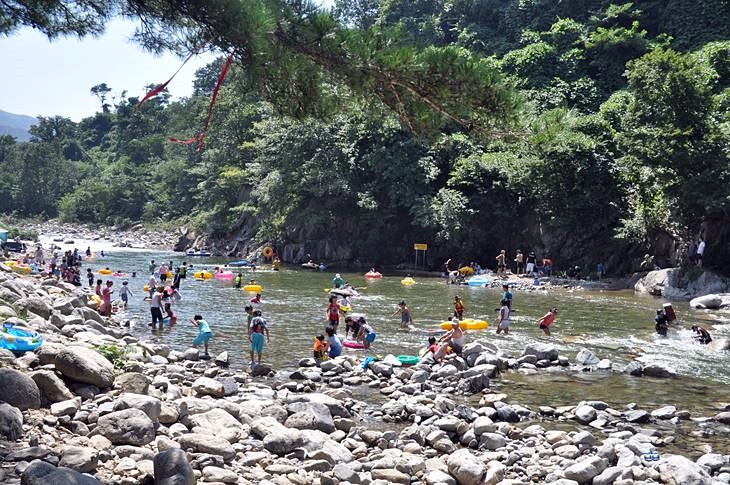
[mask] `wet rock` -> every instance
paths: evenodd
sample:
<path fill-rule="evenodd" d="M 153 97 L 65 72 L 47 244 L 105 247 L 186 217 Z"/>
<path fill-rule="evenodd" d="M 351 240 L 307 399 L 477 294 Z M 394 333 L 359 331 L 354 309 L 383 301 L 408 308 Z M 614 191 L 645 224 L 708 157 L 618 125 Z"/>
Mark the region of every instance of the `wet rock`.
<path fill-rule="evenodd" d="M 14 441 L 20 438 L 23 433 L 23 415 L 19 409 L 11 405 L 4 402 L 0 402 L 0 435 L 9 441 Z"/>
<path fill-rule="evenodd" d="M 177 448 L 171 448 L 157 454 L 154 458 L 154 476 L 156 485 L 194 485 L 196 482 L 194 472 L 190 464 L 184 451 Z"/>
<path fill-rule="evenodd" d="M 673 418 L 676 414 L 677 410 L 675 406 L 668 405 L 670 406 L 665 406 L 655 410 L 651 412 L 651 416 L 655 418 L 664 420 Z"/>
<path fill-rule="evenodd" d="M 254 365 L 251 369 L 251 377 L 263 377 L 267 376 L 273 372 L 273 368 L 270 364 L 264 363 Z"/>
<path fill-rule="evenodd" d="M 657 377 L 661 378 L 676 377 L 677 371 L 665 365 L 654 363 L 644 365 L 643 370 L 643 375 L 650 377 Z"/>
<path fill-rule="evenodd" d="M 595 420 L 597 415 L 596 409 L 591 406 L 587 405 L 579 405 L 574 412 L 575 416 L 575 420 L 582 424 L 587 424 Z"/>
<path fill-rule="evenodd" d="M 558 356 L 558 350 L 554 345 L 543 343 L 533 343 L 526 346 L 523 352 L 523 355 L 531 355 L 535 356 L 537 360 L 548 360 L 550 361 L 557 360 Z"/>
<path fill-rule="evenodd" d="M 154 440 L 155 436 L 155 431 L 153 422 L 144 412 L 138 409 L 127 409 L 113 412 L 100 417 L 95 430 L 95 434 L 99 434 L 110 440 L 113 444 L 120 445 L 126 444 L 140 446 L 147 444 Z"/>
<path fill-rule="evenodd" d="M 626 365 L 623 371 L 625 373 L 634 376 L 642 376 L 644 367 L 642 363 L 638 361 L 633 361 Z"/>
<path fill-rule="evenodd" d="M 1 400 L 17 408 L 22 411 L 29 409 L 36 409 L 40 407 L 40 392 L 37 385 L 29 376 L 14 369 L 0 368 L 0 388 L 2 391 Z"/>
<path fill-rule="evenodd" d="M 590 366 L 598 364 L 600 360 L 593 352 L 586 348 L 582 348 L 576 356 L 575 361 L 578 365 Z"/>
<path fill-rule="evenodd" d="M 73 346 L 63 349 L 56 355 L 55 362 L 56 369 L 68 378 L 79 382 L 93 385 L 102 388 L 110 387 L 114 382 L 115 376 L 113 364 L 103 356 L 94 350 L 85 347 L 77 346 Z"/>
<path fill-rule="evenodd" d="M 223 367 L 227 367 L 230 363 L 229 353 L 225 351 L 220 353 L 214 358 L 214 363 L 219 366 Z"/>

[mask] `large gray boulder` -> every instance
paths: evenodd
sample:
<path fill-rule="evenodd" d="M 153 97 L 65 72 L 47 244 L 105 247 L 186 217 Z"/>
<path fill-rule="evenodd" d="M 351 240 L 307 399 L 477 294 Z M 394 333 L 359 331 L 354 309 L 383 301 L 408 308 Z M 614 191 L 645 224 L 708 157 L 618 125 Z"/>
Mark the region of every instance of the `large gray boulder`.
<path fill-rule="evenodd" d="M 22 411 L 29 409 L 36 409 L 40 407 L 40 392 L 38 387 L 34 381 L 27 375 L 13 369 L 4 368 L 0 368 L 0 389 L 2 393 L 0 399 Z"/>
<path fill-rule="evenodd" d="M 98 463 L 98 451 L 92 447 L 69 446 L 63 450 L 59 464 L 59 466 L 70 468 L 82 473 L 90 473 L 96 470 Z"/>
<path fill-rule="evenodd" d="M 111 386 L 114 382 L 115 375 L 113 364 L 103 356 L 94 350 L 80 346 L 71 346 L 61 350 L 56 356 L 55 361 L 56 369 L 68 378 L 80 382 L 94 385 L 100 388 L 106 388 Z"/>
<path fill-rule="evenodd" d="M 55 372 L 48 370 L 41 370 L 30 374 L 31 379 L 35 382 L 39 389 L 44 400 L 53 403 L 73 399 L 73 395 L 61 378 L 57 376 Z"/>
<path fill-rule="evenodd" d="M 669 485 L 702 485 L 711 483 L 712 479 L 703 467 L 680 455 L 668 455 L 664 454 L 659 466 L 660 477 L 662 482 Z"/>
<path fill-rule="evenodd" d="M 298 403 L 292 403 L 287 406 L 287 411 L 291 414 L 284 423 L 286 427 L 300 429 L 315 429 L 327 433 L 333 433 L 336 429 L 333 419 L 328 407 L 324 403 L 310 402 L 302 402 Z"/>
<path fill-rule="evenodd" d="M 177 439 L 183 449 L 191 449 L 197 453 L 206 453 L 220 456 L 226 461 L 232 460 L 236 456 L 236 452 L 230 443 L 226 440 L 218 436 L 200 433 L 188 433 L 182 435 Z"/>
<path fill-rule="evenodd" d="M 3 437 L 9 441 L 14 441 L 20 438 L 23 432 L 22 426 L 23 422 L 23 417 L 21 411 L 17 408 L 9 404 L 0 401 L 0 437 Z"/>
<path fill-rule="evenodd" d="M 98 421 L 94 434 L 101 435 L 107 438 L 115 445 L 129 445 L 142 446 L 147 444 L 154 440 L 155 436 L 155 430 L 154 423 L 144 411 L 137 409 L 124 409 L 126 410 L 117 411 L 101 416 Z"/>
<path fill-rule="evenodd" d="M 196 482 L 193 470 L 184 451 L 178 448 L 170 448 L 154 456 L 154 476 L 156 485 L 195 485 Z"/>
<path fill-rule="evenodd" d="M 698 309 L 718 309 L 726 307 L 730 307 L 730 293 L 722 293 L 718 294 L 709 294 L 694 298 L 690 302 L 690 307 Z"/>
<path fill-rule="evenodd" d="M 159 399 L 149 396 L 133 393 L 122 393 L 117 399 L 114 406 L 115 411 L 130 409 L 137 409 L 141 410 L 153 421 L 157 421 L 161 412 L 161 402 Z"/>
<path fill-rule="evenodd" d="M 461 449 L 452 453 L 447 460 L 448 472 L 455 477 L 460 485 L 482 485 L 486 472 L 486 468 L 483 462 L 479 460 L 467 449 Z"/>
<path fill-rule="evenodd" d="M 103 485 L 100 481 L 90 476 L 68 468 L 62 467 L 56 467 L 46 462 L 39 460 L 33 460 L 23 472 L 21 478 L 21 485 Z"/>
<path fill-rule="evenodd" d="M 535 356 L 538 361 L 542 360 L 546 360 L 550 361 L 557 360 L 558 356 L 558 349 L 554 345 L 545 343 L 532 343 L 527 345 L 523 352 L 523 356 L 527 355 L 531 355 Z"/>

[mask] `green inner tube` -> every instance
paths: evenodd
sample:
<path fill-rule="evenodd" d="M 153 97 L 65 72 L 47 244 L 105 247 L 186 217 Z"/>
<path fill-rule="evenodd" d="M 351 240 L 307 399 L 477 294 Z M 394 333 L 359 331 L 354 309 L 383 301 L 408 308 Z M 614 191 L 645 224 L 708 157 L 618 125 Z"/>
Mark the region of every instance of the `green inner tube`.
<path fill-rule="evenodd" d="M 407 355 L 400 355 L 396 357 L 402 364 L 407 365 L 414 365 L 418 363 L 419 359 L 417 356 Z"/>

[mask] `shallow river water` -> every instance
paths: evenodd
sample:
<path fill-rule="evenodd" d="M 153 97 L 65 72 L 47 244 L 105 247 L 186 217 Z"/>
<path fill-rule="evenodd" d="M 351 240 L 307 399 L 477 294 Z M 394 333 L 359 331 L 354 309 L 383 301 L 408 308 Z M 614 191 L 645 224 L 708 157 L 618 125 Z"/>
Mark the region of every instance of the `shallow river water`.
<path fill-rule="evenodd" d="M 535 376 L 511 372 L 494 381 L 494 387 L 514 401 L 531 407 L 571 405 L 586 399 L 603 400 L 616 409 L 624 409 L 629 402 L 649 411 L 670 404 L 698 415 L 712 416 L 730 403 L 729 374 L 730 353 L 694 344 L 689 326 L 697 322 L 709 329 L 715 340 L 730 338 L 730 313 L 693 311 L 686 302 L 673 302 L 679 322 L 665 339 L 654 334 L 653 316 L 664 301 L 656 298 L 636 295 L 633 291 L 596 291 L 555 288 L 528 291 L 514 290 L 511 334 L 495 335 L 492 326 L 500 296 L 499 289 L 447 285 L 443 279 L 419 277 L 413 286 L 404 286 L 400 282 L 402 275 L 386 276 L 379 280 L 366 280 L 361 273 L 342 273 L 343 277 L 360 291 L 361 296 L 353 299 L 353 314 L 364 314 L 379 334 L 369 353 L 416 354 L 425 344 L 429 333 L 451 313 L 454 296 L 459 294 L 464 301 L 467 317 L 488 320 L 489 330 L 469 332 L 466 339 L 492 342 L 511 356 L 520 357 L 526 343 L 538 341 L 551 343 L 572 360 L 582 347 L 589 348 L 601 358 L 610 359 L 617 370 L 638 356 L 643 362 L 659 362 L 675 369 L 679 377 L 672 379 L 637 378 L 614 372 L 575 373 L 539 371 Z M 139 337 L 168 344 L 180 350 L 190 345 L 198 330 L 188 322 L 197 313 L 202 314 L 216 334 L 211 341 L 211 354 L 228 351 L 235 367 L 245 366 L 248 360 L 244 306 L 253 295 L 233 288 L 231 281 L 185 279 L 181 285 L 182 300 L 175 306 L 179 324 L 158 334 L 149 330 L 149 305 L 143 299 L 149 261 L 173 261 L 176 267 L 185 259 L 199 268 L 213 268 L 216 260 L 192 260 L 171 252 L 114 251 L 86 265 L 96 270 L 104 267 L 129 273 L 137 271 L 137 278 L 114 278 L 114 290 L 126 279 L 134 294 L 127 314 L 123 316 L 136 322 L 133 332 Z M 298 360 L 311 355 L 313 337 L 322 332 L 325 324 L 328 292 L 334 272 L 310 272 L 297 267 L 285 267 L 276 272 L 267 269 L 243 270 L 244 281 L 253 278 L 263 286 L 261 307 L 270 325 L 271 341 L 265 348 L 264 359 L 279 369 L 296 368 Z M 412 313 L 416 330 L 405 332 L 399 330 L 399 317 L 391 317 L 401 299 L 405 300 Z M 534 322 L 552 306 L 560 308 L 550 337 L 545 337 Z"/>

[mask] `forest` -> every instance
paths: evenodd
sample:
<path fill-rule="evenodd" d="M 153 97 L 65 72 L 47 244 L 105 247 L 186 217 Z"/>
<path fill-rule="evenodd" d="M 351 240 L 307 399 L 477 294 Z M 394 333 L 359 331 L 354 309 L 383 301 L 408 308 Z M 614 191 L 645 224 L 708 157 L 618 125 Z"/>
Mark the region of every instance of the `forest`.
<path fill-rule="evenodd" d="M 105 16 L 126 15 L 144 20 L 138 41 L 149 48 L 191 52 L 202 40 L 222 54 L 218 60 L 197 72 L 193 96 L 173 101 L 165 91 L 143 103 L 124 94 L 125 86 L 96 85 L 88 93 L 100 100 L 98 113 L 77 123 L 61 116 L 40 118 L 27 143 L 0 136 L 0 213 L 122 227 L 139 223 L 192 228 L 214 245 L 245 250 L 272 243 L 286 263 L 308 259 L 370 267 L 413 261 L 413 243 L 428 243 L 428 262 L 436 268 L 446 259 L 492 266 L 499 249 L 531 251 L 552 258 L 558 268 L 603 262 L 610 275 L 635 271 L 647 253 L 661 266 L 687 263 L 683 252 L 690 241 L 706 238 L 705 267 L 730 274 L 730 62 L 730 1 L 651 0 L 620 4 L 602 0 L 337 0 L 330 11 L 302 1 L 247 0 L 79 2 L 73 20 L 47 12 L 0 7 L 0 34 L 9 35 L 19 26 L 34 25 L 49 36 L 90 34 L 102 29 Z M 202 132 L 219 77 L 230 53 L 234 60 L 217 94 L 207 133 Z M 168 138 L 191 138 L 197 143 L 171 143 Z M 85 18 L 84 6 L 94 10 Z"/>

